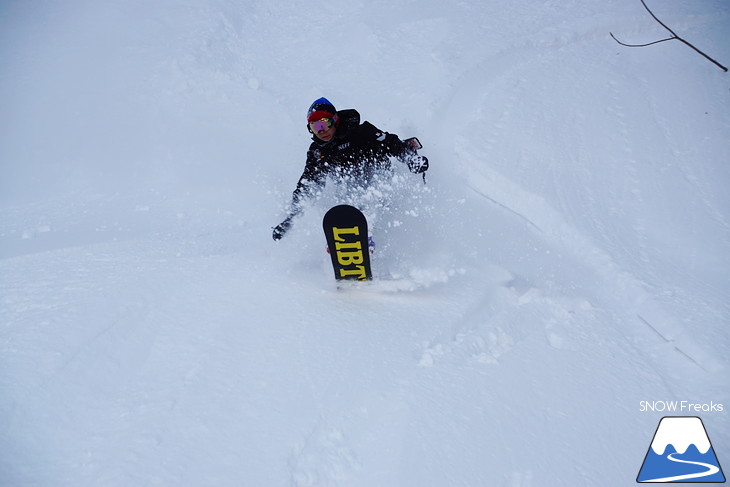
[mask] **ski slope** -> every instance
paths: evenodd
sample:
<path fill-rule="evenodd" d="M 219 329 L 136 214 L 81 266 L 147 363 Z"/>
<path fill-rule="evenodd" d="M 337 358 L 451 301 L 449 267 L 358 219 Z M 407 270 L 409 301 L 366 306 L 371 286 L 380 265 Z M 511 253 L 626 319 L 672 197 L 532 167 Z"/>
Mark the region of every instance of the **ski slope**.
<path fill-rule="evenodd" d="M 0 486 L 153 486 L 483 486 L 528 487 L 633 485 L 663 411 L 641 411 L 641 400 L 724 404 L 723 411 L 678 411 L 670 415 L 701 416 L 721 464 L 730 464 L 728 357 L 730 346 L 730 87 L 728 75 L 677 40 L 639 49 L 620 47 L 608 35 L 639 44 L 668 36 L 636 0 L 413 2 L 347 0 L 334 6 L 283 1 L 179 0 L 174 2 L 9 0 L 0 9 Z M 388 211 L 373 215 L 375 282 L 360 289 L 336 289 L 319 223 L 328 206 L 342 196 L 331 186 L 279 243 L 271 239 L 303 167 L 308 141 L 305 110 L 320 95 L 403 138 L 418 135 L 431 164 L 426 183 L 400 167 L 385 194 L 392 201 Z M 722 0 L 648 2 L 659 19 L 719 61 L 730 65 L 730 6 Z"/>

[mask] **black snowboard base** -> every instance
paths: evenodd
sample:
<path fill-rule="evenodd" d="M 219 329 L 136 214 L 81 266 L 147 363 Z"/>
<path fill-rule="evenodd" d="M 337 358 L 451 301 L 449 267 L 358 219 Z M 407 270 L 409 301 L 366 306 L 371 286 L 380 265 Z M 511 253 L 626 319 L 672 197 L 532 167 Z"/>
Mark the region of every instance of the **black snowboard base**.
<path fill-rule="evenodd" d="M 351 205 L 339 205 L 328 210 L 323 219 L 323 226 L 336 280 L 348 280 L 367 281 L 372 279 L 368 241 L 368 228 L 366 219 L 361 211 Z"/>

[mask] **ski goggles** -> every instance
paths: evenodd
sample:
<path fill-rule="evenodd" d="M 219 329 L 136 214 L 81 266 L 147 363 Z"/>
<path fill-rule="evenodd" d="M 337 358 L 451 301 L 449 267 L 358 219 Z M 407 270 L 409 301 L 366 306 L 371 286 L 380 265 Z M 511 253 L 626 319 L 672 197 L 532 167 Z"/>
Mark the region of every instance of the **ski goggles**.
<path fill-rule="evenodd" d="M 310 130 L 314 133 L 318 133 L 318 132 L 326 130 L 332 127 L 335 123 L 335 119 L 330 117 L 326 117 L 321 119 L 313 121 L 309 123 Z"/>

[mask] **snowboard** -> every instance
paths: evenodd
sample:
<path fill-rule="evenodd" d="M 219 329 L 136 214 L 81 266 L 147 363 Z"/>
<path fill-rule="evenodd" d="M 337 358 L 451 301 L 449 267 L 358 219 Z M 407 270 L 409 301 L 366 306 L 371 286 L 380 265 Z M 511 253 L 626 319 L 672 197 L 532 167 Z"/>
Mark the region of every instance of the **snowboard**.
<path fill-rule="evenodd" d="M 328 210 L 323 219 L 323 226 L 336 280 L 349 280 L 366 281 L 372 279 L 368 241 L 368 225 L 365 217 L 359 209 L 349 205 L 339 205 Z"/>

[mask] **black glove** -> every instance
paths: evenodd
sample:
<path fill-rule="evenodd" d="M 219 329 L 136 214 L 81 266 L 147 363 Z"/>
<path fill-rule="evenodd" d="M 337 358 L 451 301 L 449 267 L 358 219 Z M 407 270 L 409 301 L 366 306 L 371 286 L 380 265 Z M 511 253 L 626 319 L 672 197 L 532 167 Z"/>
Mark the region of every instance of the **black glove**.
<path fill-rule="evenodd" d="M 428 170 L 429 166 L 428 160 L 425 156 L 416 155 L 410 159 L 407 163 L 408 168 L 412 173 L 419 174 L 424 173 Z"/>
<path fill-rule="evenodd" d="M 273 229 L 273 238 L 276 242 L 281 239 L 290 227 L 292 223 L 292 216 L 289 216 L 281 223 Z"/>

